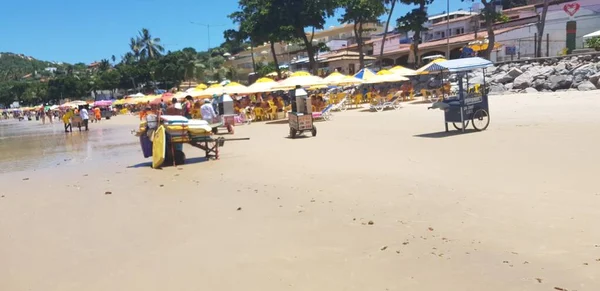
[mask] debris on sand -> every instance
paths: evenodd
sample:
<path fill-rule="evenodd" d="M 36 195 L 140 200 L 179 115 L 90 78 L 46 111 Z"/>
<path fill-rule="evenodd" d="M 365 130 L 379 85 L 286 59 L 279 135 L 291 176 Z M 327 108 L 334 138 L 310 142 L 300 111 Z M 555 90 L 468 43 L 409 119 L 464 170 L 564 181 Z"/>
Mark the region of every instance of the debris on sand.
<path fill-rule="evenodd" d="M 384 246 L 379 249 L 382 251 L 383 251 L 387 249 L 388 247 L 389 246 Z"/>
<path fill-rule="evenodd" d="M 242 209 L 242 207 L 238 207 L 237 210 L 237 211 L 241 211 Z"/>
<path fill-rule="evenodd" d="M 540 278 L 535 278 L 535 281 L 536 279 L 538 283 L 542 283 L 542 279 Z"/>
<path fill-rule="evenodd" d="M 367 224 L 369 225 L 373 225 L 375 223 L 371 220 L 369 220 Z"/>
<path fill-rule="evenodd" d="M 428 228 L 429 231 L 433 231 L 434 229 L 431 227 Z"/>
<path fill-rule="evenodd" d="M 555 290 L 562 291 L 569 291 L 567 289 L 559 287 L 554 287 Z"/>
<path fill-rule="evenodd" d="M 113 193 L 111 191 L 107 191 L 103 194 L 107 195 L 111 195 Z"/>
<path fill-rule="evenodd" d="M 30 178 L 24 178 L 21 180 L 26 181 L 30 180 L 28 179 Z"/>

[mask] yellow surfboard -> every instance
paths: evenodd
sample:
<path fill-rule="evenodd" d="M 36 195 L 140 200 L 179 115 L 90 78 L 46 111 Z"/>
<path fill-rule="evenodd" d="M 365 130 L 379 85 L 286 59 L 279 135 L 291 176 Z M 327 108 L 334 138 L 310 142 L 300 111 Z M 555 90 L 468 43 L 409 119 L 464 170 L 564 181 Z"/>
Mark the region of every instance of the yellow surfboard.
<path fill-rule="evenodd" d="M 155 131 L 153 135 L 153 139 L 152 162 L 152 168 L 160 168 L 165 160 L 166 142 L 165 128 L 161 124 Z"/>

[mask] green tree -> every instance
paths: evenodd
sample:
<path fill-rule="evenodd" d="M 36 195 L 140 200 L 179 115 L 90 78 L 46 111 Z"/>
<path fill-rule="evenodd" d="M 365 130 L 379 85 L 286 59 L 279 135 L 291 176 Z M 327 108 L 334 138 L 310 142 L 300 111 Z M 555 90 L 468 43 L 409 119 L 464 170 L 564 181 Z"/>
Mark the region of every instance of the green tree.
<path fill-rule="evenodd" d="M 378 22 L 378 18 L 385 13 L 385 7 L 382 1 L 376 0 L 341 0 L 341 5 L 346 9 L 339 20 L 342 23 L 353 24 L 353 28 L 359 52 L 359 65 L 361 70 L 365 67 L 364 58 L 364 49 L 363 51 L 364 44 L 363 33 L 370 30 L 365 28 L 365 24 Z"/>
<path fill-rule="evenodd" d="M 420 62 L 418 55 L 418 51 L 419 45 L 421 41 L 421 33 L 428 29 L 423 25 L 428 21 L 427 11 L 425 10 L 426 6 L 432 4 L 434 0 L 400 0 L 401 3 L 409 5 L 418 5 L 418 8 L 412 10 L 407 13 L 403 16 L 397 19 L 397 25 L 399 30 L 408 33 L 410 30 L 414 33 L 412 41 L 412 47 L 414 58 L 416 68 Z"/>
<path fill-rule="evenodd" d="M 379 63 L 379 68 L 381 69 L 383 65 L 383 55 L 385 43 L 389 28 L 389 26 L 391 19 L 395 6 L 398 1 L 399 0 L 383 0 L 384 4 L 391 6 L 387 10 L 388 15 L 382 40 L 378 59 Z"/>
<path fill-rule="evenodd" d="M 100 72 L 104 72 L 109 70 L 111 67 L 110 62 L 106 59 L 102 59 L 99 64 L 98 69 Z"/>
<path fill-rule="evenodd" d="M 480 0 L 484 7 L 483 8 L 480 15 L 485 22 L 486 29 L 488 34 L 487 38 L 488 40 L 488 46 L 486 50 L 482 53 L 480 53 L 480 56 L 489 59 L 492 51 L 494 49 L 495 41 L 495 35 L 493 27 L 495 22 L 502 17 L 501 13 L 496 12 L 495 5 L 493 0 Z M 461 0 L 464 1 L 469 1 L 474 2 L 477 0 Z"/>
<path fill-rule="evenodd" d="M 139 60 L 141 52 L 141 42 L 139 38 L 135 38 L 131 37 L 130 40 L 129 46 L 131 51 L 131 54 L 134 58 L 134 60 Z"/>
<path fill-rule="evenodd" d="M 148 29 L 144 28 L 139 32 L 138 38 L 139 42 L 140 54 L 142 58 L 153 59 L 159 57 L 164 51 L 164 47 L 159 43 L 161 42 L 160 38 L 153 38 Z"/>
<path fill-rule="evenodd" d="M 304 46 L 306 47 L 309 60 L 309 65 L 312 72 L 316 75 L 318 67 L 315 56 L 315 51 L 313 47 L 313 33 L 310 39 L 304 29 L 311 28 L 314 33 L 314 29 L 323 29 L 327 19 L 335 14 L 335 10 L 340 6 L 337 0 L 306 0 L 302 1 L 292 0 L 273 0 L 270 7 L 273 7 L 269 11 L 269 15 L 281 21 L 278 25 L 283 29 L 293 31 L 293 37 L 300 39 L 304 42 Z"/>

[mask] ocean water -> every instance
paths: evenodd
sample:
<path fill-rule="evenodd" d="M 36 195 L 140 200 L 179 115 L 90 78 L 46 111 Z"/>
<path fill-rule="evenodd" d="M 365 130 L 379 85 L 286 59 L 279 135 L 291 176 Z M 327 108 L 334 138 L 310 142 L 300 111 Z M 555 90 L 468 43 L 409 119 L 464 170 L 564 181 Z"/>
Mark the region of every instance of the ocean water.
<path fill-rule="evenodd" d="M 140 151 L 139 140 L 131 134 L 132 125 L 124 125 L 115 120 L 104 120 L 99 124 L 93 123 L 89 125 L 89 131 L 80 131 L 75 127 L 71 133 L 65 133 L 62 121 L 55 121 L 53 125 L 47 122 L 44 126 L 40 121 L 20 121 L 11 119 L 11 120 L 0 120 L 0 173 L 31 170 L 69 165 L 78 165 L 91 162 L 100 164 L 104 161 L 134 154 Z"/>

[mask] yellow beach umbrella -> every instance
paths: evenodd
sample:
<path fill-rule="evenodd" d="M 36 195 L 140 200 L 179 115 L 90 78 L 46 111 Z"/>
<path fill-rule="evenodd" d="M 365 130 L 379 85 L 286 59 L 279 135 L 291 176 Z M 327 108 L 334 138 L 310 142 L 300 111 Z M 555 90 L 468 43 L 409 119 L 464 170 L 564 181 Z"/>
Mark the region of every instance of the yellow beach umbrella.
<path fill-rule="evenodd" d="M 275 81 L 269 78 L 260 78 L 254 83 L 246 88 L 244 93 L 239 93 L 242 94 L 260 93 L 273 91 L 271 87 L 278 85 L 278 82 Z"/>
<path fill-rule="evenodd" d="M 317 76 L 307 75 L 309 76 L 292 76 L 282 81 L 277 85 L 272 88 L 278 90 L 292 89 L 298 86 L 305 87 L 309 87 L 319 85 L 327 85 L 327 83 L 321 78 Z"/>
<path fill-rule="evenodd" d="M 480 51 L 487 50 L 487 49 L 489 45 L 489 40 L 487 39 L 483 39 L 481 40 L 477 40 L 469 43 L 468 46 L 475 51 Z M 503 46 L 502 45 L 501 43 L 495 42 L 494 45 L 494 49 L 498 49 Z"/>
<path fill-rule="evenodd" d="M 380 70 L 379 73 L 378 71 L 376 75 L 389 75 L 393 74 L 393 73 L 387 70 L 383 69 L 384 70 Z"/>
<path fill-rule="evenodd" d="M 230 94 L 244 94 L 247 88 L 247 86 L 245 86 L 239 83 L 236 82 L 232 82 L 228 84 L 223 88 L 225 93 Z"/>
<path fill-rule="evenodd" d="M 312 76 L 309 72 L 303 71 L 298 71 L 293 73 L 289 76 L 292 77 L 299 77 Z"/>
<path fill-rule="evenodd" d="M 443 58 L 439 58 L 433 60 L 429 63 L 416 70 L 415 73 L 418 75 L 425 75 L 430 73 L 427 69 L 434 64 L 437 63 L 444 61 L 446 60 Z"/>
<path fill-rule="evenodd" d="M 202 90 L 207 89 L 208 87 L 208 86 L 202 83 L 198 85 L 194 88 L 199 91 Z"/>
<path fill-rule="evenodd" d="M 401 66 L 398 65 L 390 69 L 389 71 L 396 74 L 399 74 L 403 76 L 410 76 L 415 75 L 415 70 L 409 69 L 405 67 Z"/>
<path fill-rule="evenodd" d="M 118 99 L 120 100 L 116 100 L 113 104 L 114 105 L 123 105 L 125 103 L 126 99 Z"/>
<path fill-rule="evenodd" d="M 224 88 L 222 85 L 218 84 L 214 84 L 210 86 L 207 89 L 199 93 L 200 94 L 196 97 L 211 97 L 215 94 L 220 95 L 224 93 Z"/>
<path fill-rule="evenodd" d="M 333 82 L 328 83 L 332 85 L 343 86 L 358 85 L 363 83 L 364 81 L 355 77 L 351 76 L 344 76 L 344 77 L 340 79 Z"/>
<path fill-rule="evenodd" d="M 325 78 L 324 79 L 325 81 L 330 84 L 343 78 L 347 76 L 338 72 L 334 72 L 330 74 Z"/>

